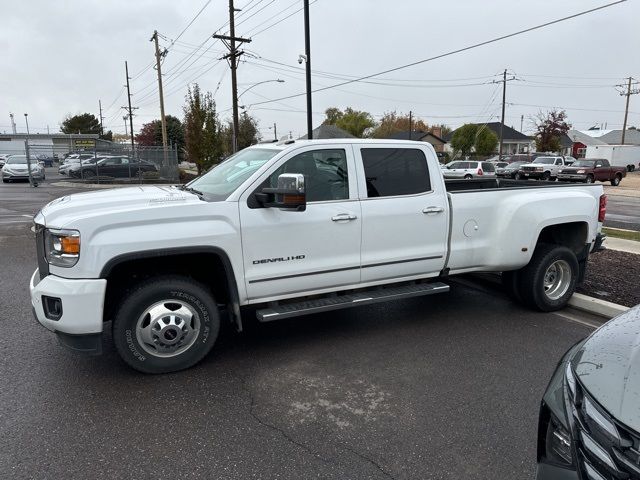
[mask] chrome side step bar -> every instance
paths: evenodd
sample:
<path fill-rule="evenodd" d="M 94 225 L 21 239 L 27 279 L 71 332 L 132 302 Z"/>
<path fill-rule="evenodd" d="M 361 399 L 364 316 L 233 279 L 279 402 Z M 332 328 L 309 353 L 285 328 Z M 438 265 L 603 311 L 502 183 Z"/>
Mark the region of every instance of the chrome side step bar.
<path fill-rule="evenodd" d="M 334 296 L 287 304 L 259 310 L 255 313 L 259 322 L 265 322 L 328 311 L 353 307 L 388 301 L 448 292 L 451 287 L 441 282 L 414 284 L 396 287 L 390 287 L 339 296 Z"/>

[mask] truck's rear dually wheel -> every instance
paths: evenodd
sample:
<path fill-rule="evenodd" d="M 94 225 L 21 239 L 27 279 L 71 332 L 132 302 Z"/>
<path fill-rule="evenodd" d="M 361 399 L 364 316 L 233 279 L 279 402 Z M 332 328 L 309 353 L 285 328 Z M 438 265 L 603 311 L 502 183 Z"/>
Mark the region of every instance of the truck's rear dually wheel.
<path fill-rule="evenodd" d="M 147 373 L 165 373 L 185 369 L 199 362 L 211 349 L 217 338 L 220 323 L 218 310 L 212 296 L 204 286 L 186 277 L 176 276 L 166 276 L 160 278 L 142 282 L 136 286 L 124 301 L 113 322 L 113 337 L 118 352 L 125 362 L 137 370 Z"/>
<path fill-rule="evenodd" d="M 575 253 L 568 248 L 560 245 L 542 243 L 538 245 L 529 264 L 519 272 L 519 292 L 525 304 L 542 311 L 553 311 L 562 309 L 566 306 L 570 298 L 574 293 L 579 272 L 579 266 Z"/>

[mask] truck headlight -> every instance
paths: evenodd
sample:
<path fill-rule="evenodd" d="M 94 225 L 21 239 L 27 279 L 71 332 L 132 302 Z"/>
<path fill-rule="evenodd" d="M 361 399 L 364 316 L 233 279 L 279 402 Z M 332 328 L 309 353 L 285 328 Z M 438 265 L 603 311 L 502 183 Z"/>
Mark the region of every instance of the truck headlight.
<path fill-rule="evenodd" d="M 45 258 L 49 264 L 62 267 L 71 267 L 77 263 L 80 253 L 80 234 L 78 230 L 56 229 L 47 229 L 44 236 L 45 244 Z"/>

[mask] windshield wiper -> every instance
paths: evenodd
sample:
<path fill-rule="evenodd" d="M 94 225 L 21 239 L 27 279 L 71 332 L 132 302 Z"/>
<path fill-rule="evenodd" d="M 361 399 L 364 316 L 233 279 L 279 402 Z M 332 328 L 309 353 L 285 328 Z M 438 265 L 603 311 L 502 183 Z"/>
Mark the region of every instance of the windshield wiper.
<path fill-rule="evenodd" d="M 197 195 L 200 199 L 204 199 L 205 194 L 202 192 L 198 190 L 191 187 L 186 187 L 188 186 L 184 185 L 180 187 L 181 190 L 189 192 Z"/>

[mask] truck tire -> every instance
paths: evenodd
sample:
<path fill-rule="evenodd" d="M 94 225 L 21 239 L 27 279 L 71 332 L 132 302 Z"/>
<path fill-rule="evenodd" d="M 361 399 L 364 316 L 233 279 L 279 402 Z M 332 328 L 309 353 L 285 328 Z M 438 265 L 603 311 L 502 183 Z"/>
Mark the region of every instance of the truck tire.
<path fill-rule="evenodd" d="M 579 273 L 579 266 L 575 253 L 568 248 L 560 245 L 542 243 L 537 246 L 530 262 L 519 273 L 519 290 L 523 303 L 528 306 L 546 312 L 560 310 L 566 306 L 569 299 L 574 293 Z"/>
<path fill-rule="evenodd" d="M 133 368 L 141 372 L 155 374 L 173 372 L 191 367 L 204 358 L 213 346 L 217 338 L 220 326 L 219 312 L 212 295 L 203 285 L 186 277 L 178 276 L 166 276 L 141 282 L 128 293 L 113 321 L 113 337 L 116 348 L 122 359 Z"/>
<path fill-rule="evenodd" d="M 522 300 L 519 289 L 519 269 L 514 271 L 506 271 L 502 272 L 501 277 L 502 284 L 505 291 L 510 298 L 516 301 L 521 303 Z"/>
<path fill-rule="evenodd" d="M 542 174 L 541 180 L 545 181 L 549 181 L 549 180 L 551 177 L 551 173 L 548 171 L 547 171 Z"/>
<path fill-rule="evenodd" d="M 620 174 L 616 174 L 614 178 L 611 181 L 611 185 L 614 186 L 619 186 L 619 185 L 621 181 L 621 176 Z"/>
<path fill-rule="evenodd" d="M 593 175 L 587 175 L 585 182 L 585 183 L 589 184 L 594 183 L 594 179 Z"/>

